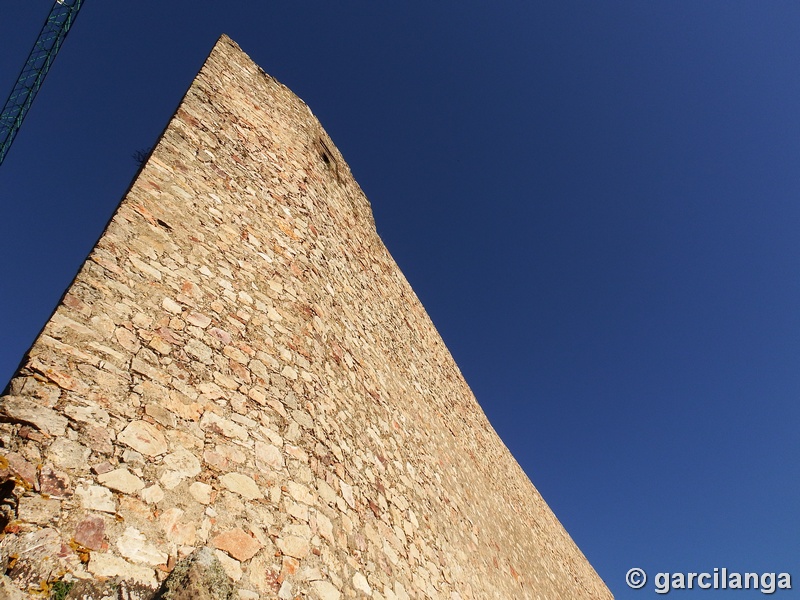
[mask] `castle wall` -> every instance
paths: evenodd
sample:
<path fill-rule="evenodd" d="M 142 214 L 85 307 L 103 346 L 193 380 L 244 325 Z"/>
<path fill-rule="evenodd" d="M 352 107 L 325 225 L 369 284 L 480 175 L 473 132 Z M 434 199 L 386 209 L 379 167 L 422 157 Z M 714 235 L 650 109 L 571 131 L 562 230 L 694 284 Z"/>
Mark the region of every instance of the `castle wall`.
<path fill-rule="evenodd" d="M 212 547 L 242 598 L 508 599 L 612 597 L 491 427 L 423 308 L 376 233 L 370 206 L 337 149 L 303 102 L 260 69 L 227 37 L 221 38 L 98 243 L 0 401 L 5 423 L 0 428 L 0 474 L 16 478 L 18 503 L 0 546 L 14 583 L 29 590 L 66 573 L 79 578 L 119 577 L 155 587 L 177 562 L 198 547 Z M 29 554 L 34 545 L 51 549 L 46 558 Z"/>

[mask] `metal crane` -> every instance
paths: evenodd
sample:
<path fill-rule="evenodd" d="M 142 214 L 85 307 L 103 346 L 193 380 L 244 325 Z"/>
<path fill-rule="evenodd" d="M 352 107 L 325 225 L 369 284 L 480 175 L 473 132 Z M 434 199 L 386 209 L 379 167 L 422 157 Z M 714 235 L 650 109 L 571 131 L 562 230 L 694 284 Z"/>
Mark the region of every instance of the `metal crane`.
<path fill-rule="evenodd" d="M 55 0 L 49 15 L 25 63 L 13 89 L 0 113 L 0 165 L 1 165 L 51 66 L 82 6 L 84 0 Z"/>

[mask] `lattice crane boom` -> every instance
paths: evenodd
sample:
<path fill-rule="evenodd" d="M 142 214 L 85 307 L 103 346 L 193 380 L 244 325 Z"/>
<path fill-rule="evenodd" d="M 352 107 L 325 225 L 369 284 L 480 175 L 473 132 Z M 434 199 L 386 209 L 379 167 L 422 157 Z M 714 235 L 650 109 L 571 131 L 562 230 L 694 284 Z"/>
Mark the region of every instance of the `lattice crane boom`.
<path fill-rule="evenodd" d="M 55 0 L 49 15 L 25 63 L 13 89 L 0 113 L 0 165 L 1 165 L 53 62 L 78 14 L 84 0 Z"/>

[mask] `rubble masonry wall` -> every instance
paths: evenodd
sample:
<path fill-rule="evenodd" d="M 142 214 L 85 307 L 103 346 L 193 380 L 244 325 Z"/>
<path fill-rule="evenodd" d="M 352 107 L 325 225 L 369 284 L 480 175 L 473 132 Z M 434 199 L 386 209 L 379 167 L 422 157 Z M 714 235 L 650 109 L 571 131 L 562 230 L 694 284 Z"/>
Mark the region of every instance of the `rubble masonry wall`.
<path fill-rule="evenodd" d="M 29 595 L 54 579 L 118 577 L 152 587 L 164 579 L 176 561 L 200 547 L 212 547 L 243 600 L 262 598 L 462 599 L 612 598 L 609 592 L 490 426 L 428 316 L 376 233 L 370 206 L 335 146 L 302 100 L 257 67 L 229 38 L 222 37 L 214 49 L 107 228 L 0 401 L 0 475 L 15 479 L 17 503 L 0 546 L 11 579 Z"/>

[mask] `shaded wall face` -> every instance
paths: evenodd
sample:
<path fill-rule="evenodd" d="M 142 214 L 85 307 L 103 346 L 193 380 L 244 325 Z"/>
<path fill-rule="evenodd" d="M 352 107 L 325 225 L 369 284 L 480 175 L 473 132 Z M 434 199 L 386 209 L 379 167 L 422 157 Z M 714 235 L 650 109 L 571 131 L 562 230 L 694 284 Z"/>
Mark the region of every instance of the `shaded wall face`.
<path fill-rule="evenodd" d="M 2 404 L 2 472 L 18 479 L 19 507 L 0 550 L 18 556 L 15 582 L 22 587 L 62 571 L 81 577 L 119 577 L 155 587 L 178 560 L 201 546 L 211 546 L 243 598 L 474 598 L 608 598 L 612 597 L 493 431 L 420 304 L 375 232 L 370 207 L 338 151 L 305 105 L 287 89 L 263 73 L 227 38 L 221 39 L 98 244 L 31 351 Z M 30 551 L 35 544 L 52 549 L 47 576 Z"/>

